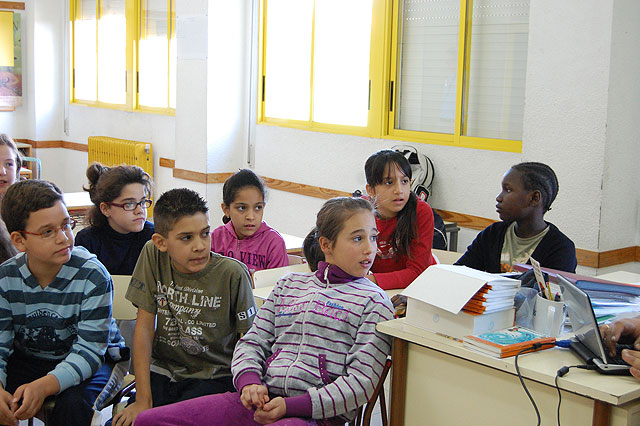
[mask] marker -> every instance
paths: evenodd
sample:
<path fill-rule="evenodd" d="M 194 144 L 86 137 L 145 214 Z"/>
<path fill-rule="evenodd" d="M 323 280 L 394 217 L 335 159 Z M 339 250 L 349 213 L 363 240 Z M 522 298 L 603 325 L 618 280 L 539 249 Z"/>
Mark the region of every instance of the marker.
<path fill-rule="evenodd" d="M 561 301 L 560 294 L 557 292 L 555 296 L 554 301 L 558 302 Z"/>

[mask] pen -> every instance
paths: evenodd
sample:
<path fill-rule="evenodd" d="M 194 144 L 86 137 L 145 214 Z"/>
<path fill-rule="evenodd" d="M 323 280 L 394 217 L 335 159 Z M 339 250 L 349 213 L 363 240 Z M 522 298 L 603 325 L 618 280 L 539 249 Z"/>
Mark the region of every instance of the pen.
<path fill-rule="evenodd" d="M 458 342 L 462 343 L 462 340 L 446 334 L 438 332 L 435 332 L 436 335 Z"/>
<path fill-rule="evenodd" d="M 554 301 L 558 302 L 561 301 L 560 294 L 557 292 L 555 296 Z"/>

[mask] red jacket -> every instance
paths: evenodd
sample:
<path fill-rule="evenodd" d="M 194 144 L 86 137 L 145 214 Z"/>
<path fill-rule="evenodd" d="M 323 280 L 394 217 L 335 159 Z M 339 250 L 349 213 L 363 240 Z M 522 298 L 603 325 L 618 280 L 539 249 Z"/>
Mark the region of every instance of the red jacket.
<path fill-rule="evenodd" d="M 371 270 L 379 286 L 385 290 L 401 288 L 405 288 L 429 266 L 436 263 L 431 253 L 434 228 L 434 219 L 432 209 L 426 202 L 418 200 L 417 209 L 417 235 L 410 245 L 410 257 L 406 255 L 399 256 L 394 253 L 390 242 L 390 237 L 397 223 L 397 217 L 389 219 L 382 219 L 376 218 L 376 223 L 378 230 L 378 248 L 375 260 Z"/>

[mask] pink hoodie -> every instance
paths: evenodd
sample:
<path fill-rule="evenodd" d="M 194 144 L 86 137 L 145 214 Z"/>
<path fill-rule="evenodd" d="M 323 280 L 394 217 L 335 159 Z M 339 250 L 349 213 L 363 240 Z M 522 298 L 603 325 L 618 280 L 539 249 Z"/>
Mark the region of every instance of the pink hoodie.
<path fill-rule="evenodd" d="M 275 230 L 263 222 L 258 229 L 252 236 L 239 240 L 236 235 L 231 221 L 226 224 L 218 227 L 212 232 L 211 245 L 211 250 L 222 255 L 236 259 L 244 263 L 248 268 L 250 273 L 260 270 L 280 267 L 289 265 L 285 243 L 281 235 Z"/>

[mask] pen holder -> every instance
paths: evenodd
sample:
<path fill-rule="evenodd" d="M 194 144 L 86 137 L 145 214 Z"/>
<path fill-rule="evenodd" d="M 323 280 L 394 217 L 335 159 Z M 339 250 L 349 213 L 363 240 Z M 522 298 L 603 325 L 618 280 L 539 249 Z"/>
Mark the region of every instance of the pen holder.
<path fill-rule="evenodd" d="M 532 323 L 533 325 L 533 329 L 545 335 L 557 338 L 560 334 L 565 319 L 566 309 L 564 302 L 550 300 L 546 298 L 539 292 L 536 297 Z"/>

